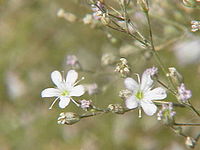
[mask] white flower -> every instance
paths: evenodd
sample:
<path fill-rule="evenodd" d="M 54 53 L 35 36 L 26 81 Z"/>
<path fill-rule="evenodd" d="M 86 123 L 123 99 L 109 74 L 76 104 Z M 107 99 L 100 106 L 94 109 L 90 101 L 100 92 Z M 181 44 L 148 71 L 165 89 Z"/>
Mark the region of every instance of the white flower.
<path fill-rule="evenodd" d="M 75 85 L 80 81 L 76 82 L 76 81 L 78 77 L 78 73 L 74 70 L 69 70 L 67 74 L 66 79 L 64 79 L 59 71 L 53 71 L 51 74 L 51 78 L 53 82 L 57 87 L 55 88 L 48 88 L 42 91 L 41 94 L 42 97 L 56 97 L 56 98 L 52 104 L 49 109 L 51 109 L 55 102 L 59 99 L 60 99 L 59 106 L 60 108 L 64 108 L 69 104 L 70 100 L 76 104 L 77 105 L 79 105 L 70 97 L 74 96 L 77 97 L 82 96 L 85 92 L 84 87 L 81 85 Z"/>
<path fill-rule="evenodd" d="M 138 107 L 139 107 L 140 113 L 141 113 L 141 108 L 142 108 L 147 115 L 152 116 L 157 110 L 157 106 L 151 101 L 156 100 L 160 100 L 166 98 L 167 96 L 165 89 L 159 87 L 152 90 L 153 80 L 151 79 L 151 75 L 147 68 L 147 70 L 143 73 L 142 77 L 141 82 L 140 84 L 140 79 L 138 76 L 139 84 L 133 79 L 131 78 L 126 78 L 124 82 L 125 85 L 127 89 L 131 91 L 131 93 L 132 93 L 130 97 L 126 99 L 125 103 L 127 108 L 132 109 Z M 138 115 L 141 117 L 141 114 Z"/>

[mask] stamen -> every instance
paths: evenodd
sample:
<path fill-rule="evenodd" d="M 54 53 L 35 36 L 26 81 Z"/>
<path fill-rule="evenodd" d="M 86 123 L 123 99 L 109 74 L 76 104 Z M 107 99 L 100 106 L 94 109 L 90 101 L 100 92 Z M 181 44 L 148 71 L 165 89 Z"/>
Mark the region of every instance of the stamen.
<path fill-rule="evenodd" d="M 58 96 L 53 102 L 49 108 L 49 109 L 53 109 L 52 108 L 55 103 L 59 98 Z"/>
<path fill-rule="evenodd" d="M 142 118 L 142 111 L 140 106 L 139 109 L 139 113 L 138 117 L 141 118 Z"/>
<path fill-rule="evenodd" d="M 71 98 L 70 98 L 72 102 L 76 105 L 78 106 L 76 107 L 80 107 L 80 104 L 79 104 L 74 100 Z"/>
<path fill-rule="evenodd" d="M 74 87 L 76 85 L 81 81 L 85 79 L 83 76 L 81 79 L 74 83 Z"/>
<path fill-rule="evenodd" d="M 141 83 L 139 74 L 135 73 L 135 74 L 137 77 L 139 85 Z"/>
<path fill-rule="evenodd" d="M 62 81 L 65 82 L 65 77 L 64 76 L 65 72 L 64 71 L 60 71 L 62 72 Z"/>

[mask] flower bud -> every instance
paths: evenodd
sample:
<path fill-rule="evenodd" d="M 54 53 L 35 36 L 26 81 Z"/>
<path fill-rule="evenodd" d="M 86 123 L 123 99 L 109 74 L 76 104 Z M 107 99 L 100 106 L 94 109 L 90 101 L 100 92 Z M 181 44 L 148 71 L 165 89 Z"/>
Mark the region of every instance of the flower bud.
<path fill-rule="evenodd" d="M 71 112 L 64 112 L 60 113 L 60 116 L 58 118 L 58 119 L 57 123 L 60 124 L 64 124 L 71 125 L 77 123 L 79 120 L 80 122 L 80 116 L 78 114 Z"/>
<path fill-rule="evenodd" d="M 124 114 L 124 108 L 119 104 L 110 104 L 108 107 L 109 110 L 113 113 L 120 114 Z"/>
<path fill-rule="evenodd" d="M 116 65 L 115 72 L 119 72 L 122 78 L 123 77 L 124 78 L 130 75 L 131 71 L 129 65 L 128 66 L 128 62 L 125 58 L 121 58 L 119 63 Z"/>
<path fill-rule="evenodd" d="M 196 140 L 195 139 L 191 137 L 187 137 L 185 142 L 186 146 L 188 146 L 190 148 L 194 148 L 195 144 L 196 144 Z"/>

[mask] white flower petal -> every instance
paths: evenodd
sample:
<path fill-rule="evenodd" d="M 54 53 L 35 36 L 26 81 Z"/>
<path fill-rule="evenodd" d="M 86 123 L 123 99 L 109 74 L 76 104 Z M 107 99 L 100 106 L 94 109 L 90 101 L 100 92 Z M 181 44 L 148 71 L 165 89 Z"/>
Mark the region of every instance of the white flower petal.
<path fill-rule="evenodd" d="M 143 76 L 142 74 L 141 85 L 140 89 L 144 92 L 150 90 L 151 86 L 152 88 L 153 80 L 152 81 L 151 76 L 149 72 L 148 71 L 144 71 Z"/>
<path fill-rule="evenodd" d="M 66 78 L 66 83 L 70 83 L 72 86 L 74 84 L 78 77 L 78 73 L 74 70 L 69 70 L 71 71 L 68 71 Z"/>
<path fill-rule="evenodd" d="M 83 95 L 85 92 L 84 86 L 82 85 L 77 85 L 79 86 L 75 86 L 72 90 L 71 89 L 70 96 L 78 96 L 76 97 Z"/>
<path fill-rule="evenodd" d="M 137 90 L 139 86 L 137 82 L 133 79 L 131 78 L 126 78 L 124 82 L 125 85 L 127 89 L 132 91 Z"/>
<path fill-rule="evenodd" d="M 52 88 L 46 88 L 48 89 L 44 89 L 41 93 L 41 97 L 58 97 L 60 95 L 60 91 L 58 89 Z"/>
<path fill-rule="evenodd" d="M 134 97 L 136 96 L 133 96 L 129 97 L 127 100 L 126 98 L 125 104 L 127 108 L 132 109 L 138 107 L 138 102 L 136 98 Z"/>
<path fill-rule="evenodd" d="M 64 108 L 69 104 L 70 100 L 70 98 L 69 97 L 61 96 L 60 99 L 59 106 L 60 108 Z"/>
<path fill-rule="evenodd" d="M 143 100 L 161 100 L 166 98 L 167 96 L 165 89 L 164 89 L 160 87 L 156 88 L 152 90 L 145 93 L 144 96 Z"/>
<path fill-rule="evenodd" d="M 51 74 L 51 78 L 54 84 L 58 87 L 60 87 L 60 85 L 62 82 L 62 77 L 60 72 L 58 71 L 53 71 Z"/>
<path fill-rule="evenodd" d="M 153 103 L 150 101 L 145 100 L 141 100 L 141 106 L 146 114 L 150 116 L 154 115 L 155 114 L 157 110 L 157 106 Z"/>

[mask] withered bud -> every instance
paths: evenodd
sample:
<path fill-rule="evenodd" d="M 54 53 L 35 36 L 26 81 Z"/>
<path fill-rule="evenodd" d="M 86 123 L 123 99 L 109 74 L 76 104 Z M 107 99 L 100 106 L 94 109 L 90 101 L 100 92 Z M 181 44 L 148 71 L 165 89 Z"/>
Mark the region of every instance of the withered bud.
<path fill-rule="evenodd" d="M 191 137 L 187 137 L 185 142 L 186 146 L 190 148 L 194 148 L 196 143 L 196 140 L 195 139 Z"/>
<path fill-rule="evenodd" d="M 80 122 L 80 116 L 77 114 L 73 112 L 64 112 L 60 113 L 60 116 L 58 118 L 58 119 L 57 123 L 60 124 L 64 124 L 71 125 L 77 123 L 79 120 Z"/>
<path fill-rule="evenodd" d="M 195 0 L 183 0 L 183 5 L 187 7 L 192 7 L 193 8 L 197 7 L 197 1 Z"/>
<path fill-rule="evenodd" d="M 140 6 L 142 10 L 142 11 L 146 12 L 150 11 L 149 10 L 148 4 L 146 0 L 137 0 L 137 2 Z"/>
<path fill-rule="evenodd" d="M 120 114 L 124 114 L 124 108 L 119 104 L 110 104 L 108 107 L 109 110 L 113 113 Z"/>
<path fill-rule="evenodd" d="M 183 76 L 175 69 L 177 68 L 171 67 L 169 69 L 168 67 L 169 73 L 166 75 L 170 77 L 171 77 L 171 78 L 175 85 L 179 86 L 182 82 L 183 84 Z"/>

